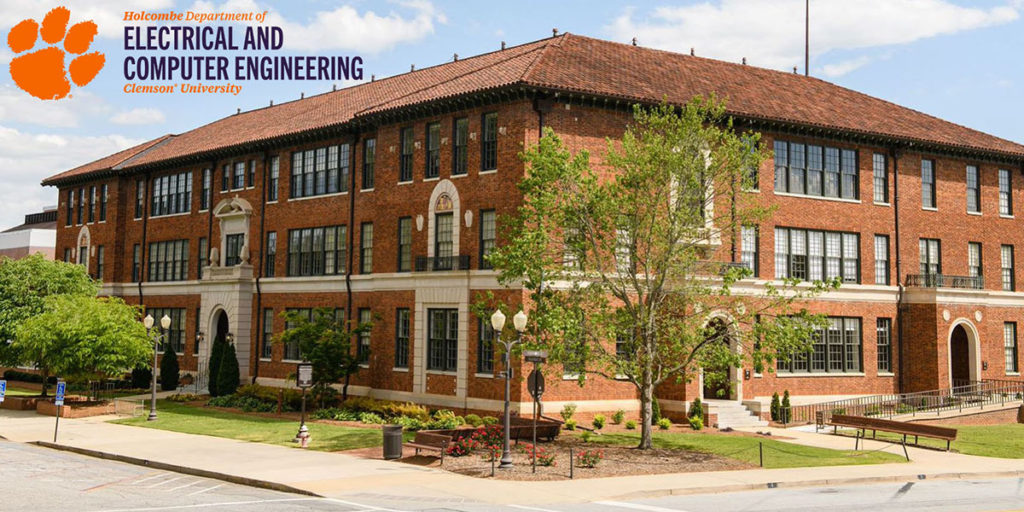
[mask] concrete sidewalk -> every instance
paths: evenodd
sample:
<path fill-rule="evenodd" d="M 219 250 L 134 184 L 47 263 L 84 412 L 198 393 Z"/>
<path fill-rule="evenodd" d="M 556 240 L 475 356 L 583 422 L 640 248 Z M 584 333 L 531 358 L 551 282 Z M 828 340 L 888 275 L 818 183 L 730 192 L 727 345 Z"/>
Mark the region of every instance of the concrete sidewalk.
<path fill-rule="evenodd" d="M 105 423 L 109 416 L 62 421 L 58 440 L 61 445 L 150 461 L 244 479 L 270 482 L 327 497 L 371 495 L 384 499 L 422 501 L 517 504 L 561 503 L 757 489 L 773 486 L 839 485 L 843 484 L 911 480 L 921 478 L 970 478 L 1024 476 L 1024 460 L 995 459 L 910 448 L 911 463 L 900 464 L 686 473 L 555 481 L 520 482 L 475 478 L 408 464 L 359 458 L 353 456 Z M 4 410 L 0 412 L 0 436 L 19 442 L 52 441 L 54 419 L 36 414 Z M 793 438 L 792 443 L 847 450 L 853 448 L 853 438 L 771 428 L 773 435 Z M 901 446 L 866 440 L 865 450 L 881 449 L 902 455 Z"/>

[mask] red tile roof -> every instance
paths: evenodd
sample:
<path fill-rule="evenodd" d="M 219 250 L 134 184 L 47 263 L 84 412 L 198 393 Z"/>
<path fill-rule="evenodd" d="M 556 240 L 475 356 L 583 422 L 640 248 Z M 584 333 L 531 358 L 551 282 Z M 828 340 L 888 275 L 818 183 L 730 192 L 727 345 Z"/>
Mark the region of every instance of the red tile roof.
<path fill-rule="evenodd" d="M 233 115 L 170 138 L 164 137 L 44 180 L 44 185 L 112 167 L 129 169 L 348 123 L 359 118 L 434 101 L 507 86 L 522 85 L 631 101 L 684 103 L 695 96 L 715 94 L 727 101 L 728 111 L 739 116 L 886 137 L 1024 158 L 1024 146 L 811 77 L 572 35 L 566 34 L 294 101 Z"/>

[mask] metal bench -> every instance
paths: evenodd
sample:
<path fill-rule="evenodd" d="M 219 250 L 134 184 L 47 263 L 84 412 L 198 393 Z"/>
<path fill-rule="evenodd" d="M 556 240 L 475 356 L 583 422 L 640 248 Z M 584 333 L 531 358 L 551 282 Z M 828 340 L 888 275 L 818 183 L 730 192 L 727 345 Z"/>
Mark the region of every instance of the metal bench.
<path fill-rule="evenodd" d="M 842 427 L 857 429 L 857 440 L 855 444 L 855 451 L 859 446 L 859 440 L 866 436 L 866 430 L 872 430 L 875 439 L 877 431 L 887 432 L 902 435 L 902 444 L 904 448 L 905 456 L 909 459 L 906 449 L 907 436 L 914 436 L 914 444 L 918 445 L 918 437 L 924 437 L 945 440 L 947 444 L 946 451 L 950 450 L 951 441 L 957 438 L 957 430 L 952 428 L 867 417 L 833 414 L 827 423 L 835 428 Z"/>
<path fill-rule="evenodd" d="M 421 450 L 432 451 L 438 451 L 442 466 L 445 453 L 452 438 L 451 436 L 440 434 L 421 431 L 416 433 L 413 441 L 405 443 L 405 446 L 410 447 L 415 449 L 415 454 L 418 456 Z"/>

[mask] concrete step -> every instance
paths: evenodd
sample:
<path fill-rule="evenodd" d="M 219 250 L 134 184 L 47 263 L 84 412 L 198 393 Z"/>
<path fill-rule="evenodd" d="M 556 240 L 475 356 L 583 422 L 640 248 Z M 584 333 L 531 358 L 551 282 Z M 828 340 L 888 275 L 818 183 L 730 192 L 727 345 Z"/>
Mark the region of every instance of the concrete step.
<path fill-rule="evenodd" d="M 738 402 L 722 400 L 705 400 L 709 412 L 716 415 L 718 428 L 746 428 L 767 426 L 768 422 L 762 420 L 749 411 L 745 406 Z"/>

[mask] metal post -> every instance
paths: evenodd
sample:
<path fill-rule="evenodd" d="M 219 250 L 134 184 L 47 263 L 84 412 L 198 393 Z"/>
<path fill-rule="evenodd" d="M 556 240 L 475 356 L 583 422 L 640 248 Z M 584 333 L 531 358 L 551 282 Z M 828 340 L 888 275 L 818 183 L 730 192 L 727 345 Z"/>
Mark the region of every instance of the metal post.
<path fill-rule="evenodd" d="M 502 343 L 505 345 L 505 382 L 504 415 L 503 450 L 499 469 L 510 469 L 513 465 L 510 450 L 510 384 L 511 378 L 510 355 L 510 345 Z"/>
<path fill-rule="evenodd" d="M 147 421 L 154 421 L 157 419 L 156 408 L 157 369 L 158 365 L 158 350 L 160 335 L 158 330 L 156 335 L 152 336 L 153 346 L 153 356 L 152 378 L 151 401 L 151 409 Z"/>
<path fill-rule="evenodd" d="M 59 424 L 60 413 L 62 406 L 58 405 L 57 407 L 56 405 L 56 417 L 54 434 L 54 438 L 53 442 L 56 443 L 57 441 L 57 436 Z"/>
<path fill-rule="evenodd" d="M 536 397 L 534 397 L 533 404 L 533 422 L 532 437 L 533 449 L 532 472 L 536 474 L 537 454 L 537 435 L 538 409 L 538 401 Z M 538 364 L 535 361 L 533 367 L 536 372 Z"/>
<path fill-rule="evenodd" d="M 763 459 L 763 442 L 759 440 L 759 459 L 760 467 L 764 468 Z"/>
<path fill-rule="evenodd" d="M 570 479 L 574 479 L 574 458 L 573 449 L 570 445 L 569 452 L 569 457 Z"/>

